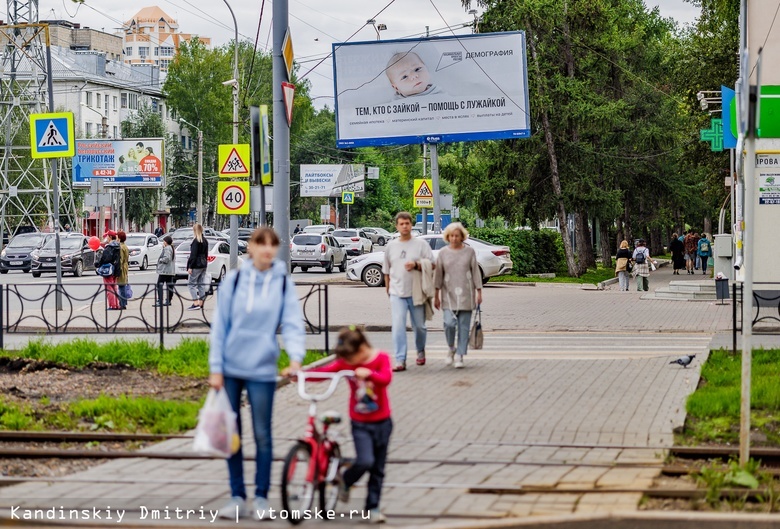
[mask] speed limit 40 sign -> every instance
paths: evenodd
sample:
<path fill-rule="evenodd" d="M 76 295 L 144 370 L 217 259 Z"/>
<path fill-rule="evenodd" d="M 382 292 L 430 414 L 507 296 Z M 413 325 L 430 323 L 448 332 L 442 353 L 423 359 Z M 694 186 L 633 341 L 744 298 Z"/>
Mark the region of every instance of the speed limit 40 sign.
<path fill-rule="evenodd" d="M 244 215 L 249 214 L 250 209 L 249 204 L 250 182 L 218 182 L 217 192 L 218 196 L 217 214 L 229 214 Z"/>

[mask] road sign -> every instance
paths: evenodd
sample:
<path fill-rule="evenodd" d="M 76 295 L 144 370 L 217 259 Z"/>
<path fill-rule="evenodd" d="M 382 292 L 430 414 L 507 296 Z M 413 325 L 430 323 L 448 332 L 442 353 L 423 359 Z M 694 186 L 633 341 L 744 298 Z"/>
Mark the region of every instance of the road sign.
<path fill-rule="evenodd" d="M 250 107 L 251 150 L 254 169 L 253 184 L 272 185 L 271 166 L 271 159 L 269 135 L 268 116 L 268 105 L 262 105 L 258 107 L 254 106 Z"/>
<path fill-rule="evenodd" d="M 328 205 L 321 205 L 320 208 L 320 218 L 324 220 L 326 220 L 330 218 L 330 206 Z"/>
<path fill-rule="evenodd" d="M 291 126 L 292 115 L 293 107 L 293 102 L 295 90 L 295 85 L 291 84 L 292 83 L 283 82 L 282 85 L 283 98 L 285 106 L 286 112 L 286 116 L 289 126 Z"/>
<path fill-rule="evenodd" d="M 73 157 L 75 153 L 75 136 L 73 115 L 70 111 L 61 113 L 31 114 L 30 119 L 31 154 L 33 158 L 52 158 Z"/>
<path fill-rule="evenodd" d="M 414 179 L 414 197 L 415 207 L 420 208 L 433 208 L 434 204 L 434 199 L 432 190 L 433 186 L 432 179 Z"/>
<path fill-rule="evenodd" d="M 217 213 L 221 214 L 242 215 L 249 214 L 249 200 L 250 186 L 248 181 L 244 182 L 218 182 L 218 202 Z"/>
<path fill-rule="evenodd" d="M 345 191 L 343 192 L 342 193 L 342 203 L 345 204 L 354 204 L 355 193 L 351 191 Z"/>
<path fill-rule="evenodd" d="M 282 47 L 282 57 L 283 57 L 287 72 L 287 79 L 291 81 L 292 77 L 294 58 L 293 47 L 291 35 L 289 28 L 288 28 L 285 34 Z"/>
<path fill-rule="evenodd" d="M 223 144 L 218 146 L 218 166 L 220 167 L 219 174 L 220 177 L 248 177 L 250 174 L 250 144 Z"/>
<path fill-rule="evenodd" d="M 366 176 L 367 174 L 367 179 L 372 179 L 374 180 L 379 179 L 379 167 L 368 167 L 367 169 Z"/>

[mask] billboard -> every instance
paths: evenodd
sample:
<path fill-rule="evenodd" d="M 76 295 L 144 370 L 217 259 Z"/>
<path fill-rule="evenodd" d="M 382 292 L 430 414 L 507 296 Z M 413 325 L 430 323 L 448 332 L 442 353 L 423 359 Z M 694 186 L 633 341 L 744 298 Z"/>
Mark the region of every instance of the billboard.
<path fill-rule="evenodd" d="M 361 164 L 340 165 L 336 164 L 321 164 L 319 165 L 300 165 L 300 185 L 301 197 L 341 197 L 343 191 L 352 191 L 356 193 L 364 193 L 365 166 Z"/>
<path fill-rule="evenodd" d="M 164 140 L 160 138 L 142 139 L 111 140 L 107 139 L 76 139 L 75 154 L 72 165 L 73 186 L 89 187 L 92 179 L 102 179 L 105 187 L 161 187 L 164 173 Z"/>
<path fill-rule="evenodd" d="M 432 38 L 333 44 L 337 132 L 337 146 L 341 148 L 377 145 L 395 145 L 530 137 L 528 90 L 524 31 Z"/>

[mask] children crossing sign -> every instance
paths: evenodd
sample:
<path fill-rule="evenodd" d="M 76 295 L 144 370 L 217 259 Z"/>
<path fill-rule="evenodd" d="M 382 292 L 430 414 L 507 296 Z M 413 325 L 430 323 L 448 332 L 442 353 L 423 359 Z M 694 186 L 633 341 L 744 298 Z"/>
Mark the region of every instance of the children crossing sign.
<path fill-rule="evenodd" d="M 73 157 L 75 153 L 75 138 L 73 115 L 70 111 L 61 113 L 30 114 L 31 156 L 36 159 L 47 158 Z"/>
<path fill-rule="evenodd" d="M 434 199 L 432 190 L 433 188 L 432 179 L 414 179 L 414 205 L 418 208 L 433 208 L 434 204 Z"/>
<path fill-rule="evenodd" d="M 220 168 L 219 177 L 248 177 L 250 174 L 250 144 L 225 144 L 218 146 L 218 164 Z"/>

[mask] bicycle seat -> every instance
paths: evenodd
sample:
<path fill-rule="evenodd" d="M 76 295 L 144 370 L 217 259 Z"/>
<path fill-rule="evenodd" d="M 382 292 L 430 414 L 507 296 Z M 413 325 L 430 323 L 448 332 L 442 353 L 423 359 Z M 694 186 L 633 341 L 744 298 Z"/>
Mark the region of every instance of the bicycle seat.
<path fill-rule="evenodd" d="M 335 424 L 339 424 L 342 420 L 341 416 L 338 412 L 332 411 L 327 411 L 321 415 L 320 419 L 322 423 L 326 425 Z"/>

